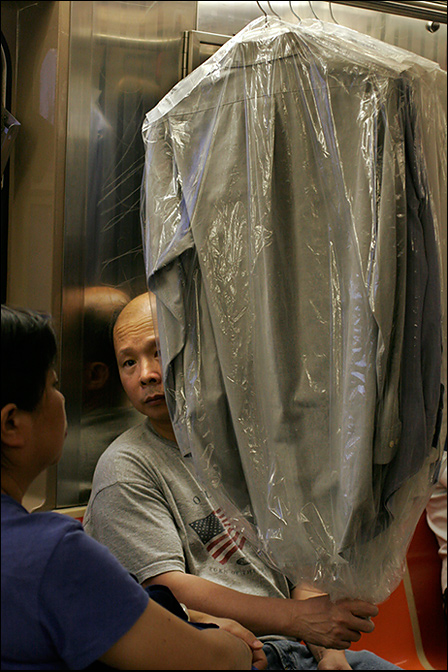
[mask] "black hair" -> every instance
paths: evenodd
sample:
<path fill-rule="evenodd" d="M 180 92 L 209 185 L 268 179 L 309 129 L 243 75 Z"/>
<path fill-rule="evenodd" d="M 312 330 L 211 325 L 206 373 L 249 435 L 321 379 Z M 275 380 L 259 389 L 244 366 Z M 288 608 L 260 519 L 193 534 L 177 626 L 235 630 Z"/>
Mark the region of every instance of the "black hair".
<path fill-rule="evenodd" d="M 54 363 L 57 351 L 56 337 L 51 324 L 51 318 L 47 315 L 29 310 L 9 307 L 1 305 L 1 408 L 10 403 L 16 404 L 19 409 L 27 411 L 34 411 L 42 398 L 45 389 L 48 371 Z"/>

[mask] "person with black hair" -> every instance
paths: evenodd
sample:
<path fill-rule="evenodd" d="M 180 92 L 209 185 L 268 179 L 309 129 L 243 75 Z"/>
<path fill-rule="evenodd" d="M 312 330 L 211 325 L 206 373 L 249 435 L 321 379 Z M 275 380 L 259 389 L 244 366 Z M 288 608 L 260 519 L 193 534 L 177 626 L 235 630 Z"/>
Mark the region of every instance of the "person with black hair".
<path fill-rule="evenodd" d="M 166 588 L 158 588 L 152 593 L 142 588 L 106 548 L 84 533 L 81 522 L 55 512 L 28 512 L 22 505 L 23 497 L 32 481 L 45 469 L 60 459 L 67 430 L 64 395 L 59 391 L 54 364 L 57 352 L 56 340 L 49 317 L 34 312 L 1 306 L 2 355 L 1 458 L 1 572 L 2 638 L 1 669 L 83 669 L 101 663 L 118 669 L 251 669 L 251 664 L 261 669 L 267 664 L 260 644 L 252 633 L 233 621 L 212 618 L 198 612 L 190 612 L 188 616 L 200 626 L 193 627 L 186 622 L 183 609 Z M 155 601 L 160 594 L 171 612 Z"/>

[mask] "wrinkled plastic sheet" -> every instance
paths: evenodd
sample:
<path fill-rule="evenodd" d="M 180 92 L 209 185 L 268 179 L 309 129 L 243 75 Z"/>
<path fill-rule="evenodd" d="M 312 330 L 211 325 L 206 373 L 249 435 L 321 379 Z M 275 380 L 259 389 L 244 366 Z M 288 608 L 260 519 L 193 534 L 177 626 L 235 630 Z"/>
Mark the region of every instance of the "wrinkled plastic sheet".
<path fill-rule="evenodd" d="M 263 16 L 250 24 L 177 86 L 147 115 L 142 129 L 147 154 L 142 203 L 143 240 L 149 288 L 156 296 L 164 383 L 171 417 L 181 451 L 192 454 L 196 470 L 208 493 L 271 566 L 286 574 L 293 586 L 304 581 L 336 598 L 348 596 L 382 602 L 402 579 L 407 546 L 430 494 L 440 460 L 440 443 L 436 441 L 440 415 L 442 328 L 441 275 L 439 231 L 446 229 L 446 75 L 435 63 L 339 26 L 313 21 L 293 25 Z"/>

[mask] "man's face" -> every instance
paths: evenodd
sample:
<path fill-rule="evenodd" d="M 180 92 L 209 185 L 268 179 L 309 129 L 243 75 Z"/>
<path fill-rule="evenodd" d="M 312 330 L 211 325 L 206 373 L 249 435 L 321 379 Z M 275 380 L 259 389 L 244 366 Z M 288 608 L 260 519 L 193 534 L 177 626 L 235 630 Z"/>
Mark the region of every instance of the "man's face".
<path fill-rule="evenodd" d="M 64 397 L 57 387 L 57 376 L 54 370 L 50 369 L 47 374 L 45 390 L 39 403 L 36 408 L 29 414 L 32 420 L 33 436 L 33 442 L 36 449 L 36 454 L 42 466 L 46 467 L 58 462 L 62 454 L 63 445 L 67 434 L 67 422 L 65 408 L 65 401 Z"/>
<path fill-rule="evenodd" d="M 125 391 L 129 399 L 135 408 L 155 423 L 170 421 L 163 388 L 158 348 L 150 306 L 147 295 L 133 300 L 121 313 L 114 328 L 114 343 L 120 377 Z"/>

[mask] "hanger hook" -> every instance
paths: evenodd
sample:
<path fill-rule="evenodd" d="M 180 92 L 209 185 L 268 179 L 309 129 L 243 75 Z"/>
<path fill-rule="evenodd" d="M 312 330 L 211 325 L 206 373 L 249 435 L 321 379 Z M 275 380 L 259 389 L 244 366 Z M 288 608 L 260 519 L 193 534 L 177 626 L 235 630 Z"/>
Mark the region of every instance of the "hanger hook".
<path fill-rule="evenodd" d="M 301 23 L 302 20 L 299 15 L 295 13 L 292 7 L 292 3 L 291 0 L 289 0 L 290 9 L 292 13 L 299 21 Z"/>
<path fill-rule="evenodd" d="M 271 5 L 271 2 L 268 0 L 268 5 L 272 13 L 280 19 L 281 19 L 281 16 L 274 11 Z"/>
<path fill-rule="evenodd" d="M 267 21 L 268 16 L 267 13 L 261 5 L 259 1 L 257 0 L 256 1 L 256 3 L 264 15 Z"/>
<path fill-rule="evenodd" d="M 332 3 L 333 2 L 329 1 L 329 8 L 330 14 L 332 19 L 336 25 L 340 25 L 338 21 L 335 18 L 333 12 Z"/>
<path fill-rule="evenodd" d="M 318 17 L 313 8 L 311 0 L 307 0 L 309 1 L 309 5 L 312 12 L 315 18 L 320 21 L 319 17 Z"/>

